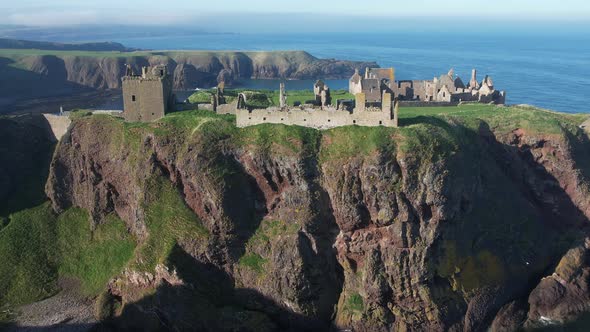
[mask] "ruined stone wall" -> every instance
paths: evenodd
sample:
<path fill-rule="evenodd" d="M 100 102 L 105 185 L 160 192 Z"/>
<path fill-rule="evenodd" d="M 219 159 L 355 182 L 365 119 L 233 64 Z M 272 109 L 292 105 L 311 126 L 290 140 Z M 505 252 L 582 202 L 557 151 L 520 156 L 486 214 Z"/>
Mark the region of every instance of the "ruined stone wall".
<path fill-rule="evenodd" d="M 166 91 L 164 81 L 158 78 L 123 77 L 123 93 L 124 111 L 123 116 L 128 121 L 154 121 L 164 116 L 168 107 L 170 100 L 170 93 Z"/>
<path fill-rule="evenodd" d="M 477 94 L 474 95 L 473 93 L 469 92 L 464 92 L 462 93 L 456 93 L 451 96 L 451 102 L 460 102 L 467 101 L 465 102 L 472 101 L 477 101 Z"/>
<path fill-rule="evenodd" d="M 238 101 L 236 98 L 236 100 L 229 104 L 222 104 L 217 106 L 216 109 L 216 113 L 219 114 L 236 114 L 236 110 L 238 105 Z"/>
<path fill-rule="evenodd" d="M 363 111 L 355 111 L 351 113 L 347 111 L 340 111 L 332 107 L 322 110 L 309 108 L 303 109 L 293 107 L 286 110 L 282 110 L 278 108 L 261 109 L 257 109 L 250 111 L 246 109 L 236 109 L 236 123 L 238 127 L 245 127 L 265 123 L 292 125 L 296 125 L 320 129 L 327 129 L 342 126 L 354 125 L 367 126 L 381 126 L 395 127 L 391 110 L 385 112 L 378 108 L 368 108 Z"/>
<path fill-rule="evenodd" d="M 436 84 L 432 81 L 426 80 L 414 80 L 410 81 L 398 81 L 393 84 L 392 90 L 394 94 L 394 97 L 398 97 L 402 100 L 409 100 L 432 101 L 436 101 L 438 92 L 436 88 Z"/>
<path fill-rule="evenodd" d="M 450 102 L 451 100 L 451 90 L 450 92 L 446 85 L 443 85 L 438 92 L 436 97 L 436 101 Z"/>
<path fill-rule="evenodd" d="M 199 104 L 198 105 L 198 110 L 202 110 L 215 111 L 213 105 L 209 103 L 201 103 Z"/>
<path fill-rule="evenodd" d="M 426 100 L 427 96 L 426 89 L 426 81 L 420 80 L 414 80 L 413 82 L 412 80 L 413 86 L 413 98 L 420 100 Z"/>
<path fill-rule="evenodd" d="M 414 91 L 414 82 L 412 81 L 398 81 L 391 84 L 392 93 L 393 91 L 394 95 L 394 96 L 403 99 L 414 99 L 415 94 Z"/>
<path fill-rule="evenodd" d="M 55 139 L 59 141 L 67 131 L 71 123 L 70 117 L 66 116 L 53 114 L 43 114 L 43 116 L 46 120 Z"/>

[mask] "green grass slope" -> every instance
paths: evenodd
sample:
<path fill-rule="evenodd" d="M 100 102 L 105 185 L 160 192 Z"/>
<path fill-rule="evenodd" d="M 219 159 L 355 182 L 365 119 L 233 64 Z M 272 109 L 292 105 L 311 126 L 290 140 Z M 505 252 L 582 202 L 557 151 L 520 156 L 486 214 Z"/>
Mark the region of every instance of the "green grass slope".
<path fill-rule="evenodd" d="M 109 280 L 121 273 L 127 265 L 136 270 L 153 272 L 156 264 L 165 263 L 175 245 L 180 242 L 206 237 L 207 232 L 196 216 L 186 205 L 177 190 L 169 181 L 155 176 L 150 182 L 149 186 L 153 191 L 146 204 L 146 220 L 149 236 L 140 244 L 128 231 L 123 221 L 114 215 L 108 215 L 105 222 L 100 224 L 94 229 L 90 228 L 89 215 L 86 211 L 76 208 L 69 209 L 59 215 L 54 214 L 48 202 L 10 215 L 7 226 L 0 230 L 0 282 L 0 309 L 6 313 L 8 309 L 49 297 L 58 291 L 58 279 L 63 277 L 72 278 L 79 281 L 82 295 L 94 297 L 104 291 Z M 0 320 L 10 318 L 0 315 Z"/>
<path fill-rule="evenodd" d="M 136 241 L 127 233 L 124 223 L 115 216 L 109 216 L 107 222 L 99 225 L 92 231 L 89 226 L 89 214 L 83 210 L 72 208 L 57 216 L 53 214 L 49 202 L 39 206 L 12 214 L 8 225 L 0 231 L 0 261 L 4 262 L 0 267 L 0 306 L 15 306 L 44 298 L 58 292 L 57 283 L 58 277 L 73 277 L 80 281 L 83 293 L 91 296 L 96 295 L 103 289 L 110 278 L 120 272 L 125 264 L 132 256 Z"/>

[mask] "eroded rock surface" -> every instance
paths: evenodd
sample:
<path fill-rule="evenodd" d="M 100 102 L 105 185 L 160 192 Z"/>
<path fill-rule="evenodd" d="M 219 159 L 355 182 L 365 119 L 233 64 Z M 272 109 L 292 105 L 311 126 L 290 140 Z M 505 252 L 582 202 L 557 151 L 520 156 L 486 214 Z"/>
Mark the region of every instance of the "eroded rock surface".
<path fill-rule="evenodd" d="M 125 292 L 118 293 L 127 308 L 157 307 L 159 320 L 172 325 L 190 316 L 172 304 L 180 286 L 202 295 L 200 287 L 216 280 L 221 287 L 202 299 L 209 307 L 239 306 L 245 320 L 236 324 L 259 330 L 288 329 L 324 330 L 330 327 L 360 331 L 390 331 L 409 330 L 450 331 L 513 330 L 523 326 L 526 315 L 531 322 L 546 317 L 565 323 L 588 310 L 587 249 L 584 245 L 572 248 L 575 239 L 582 239 L 590 212 L 587 175 L 588 139 L 583 134 L 544 135 L 516 128 L 511 131 L 494 131 L 483 121 L 475 131 L 455 121 L 439 121 L 431 126 L 436 143 L 418 135 L 416 145 L 409 148 L 400 133 L 384 131 L 387 143 L 369 151 L 343 152 L 351 147 L 339 145 L 337 139 L 348 128 L 323 133 L 307 130 L 283 144 L 271 141 L 267 146 L 240 137 L 233 129 L 215 136 L 197 126 L 187 134 L 169 135 L 166 123 L 157 124 L 159 133 L 127 128 L 113 120 L 94 117 L 78 121 L 58 146 L 46 190 L 57 212 L 73 205 L 90 210 L 95 223 L 114 210 L 141 240 L 150 236 L 144 219 L 146 179 L 156 175 L 170 179 L 210 234 L 206 240 L 186 239 L 178 242 L 176 266 L 181 283 L 176 285 L 162 277 L 141 287 L 162 289 L 147 300 L 127 298 Z M 222 328 L 202 317 L 191 317 L 204 329 Z M 561 259 L 554 275 L 539 279 Z M 121 135 L 135 134 L 133 144 Z"/>

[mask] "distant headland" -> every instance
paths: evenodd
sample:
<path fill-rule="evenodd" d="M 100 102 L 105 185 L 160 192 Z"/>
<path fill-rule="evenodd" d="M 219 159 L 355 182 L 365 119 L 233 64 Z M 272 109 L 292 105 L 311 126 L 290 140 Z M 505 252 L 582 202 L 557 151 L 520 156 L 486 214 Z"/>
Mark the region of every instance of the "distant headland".
<path fill-rule="evenodd" d="M 264 51 L 252 52 L 230 51 L 152 51 L 140 50 L 132 51 L 122 45 L 110 43 L 84 44 L 63 44 L 4 40 L 0 45 L 0 70 L 5 73 L 0 78 L 0 85 L 8 97 L 0 102 L 4 109 L 23 101 L 28 102 L 32 99 L 59 96 L 70 96 L 83 92 L 108 90 L 121 88 L 121 81 L 127 64 L 139 71 L 141 67 L 162 64 L 166 65 L 172 76 L 173 90 L 191 90 L 197 87 L 212 87 L 222 80 L 229 86 L 234 80 L 247 79 L 348 79 L 354 72 L 355 68 L 378 67 L 376 62 L 349 61 L 334 59 L 321 59 L 303 51 Z M 1 44 L 11 48 L 2 48 Z"/>

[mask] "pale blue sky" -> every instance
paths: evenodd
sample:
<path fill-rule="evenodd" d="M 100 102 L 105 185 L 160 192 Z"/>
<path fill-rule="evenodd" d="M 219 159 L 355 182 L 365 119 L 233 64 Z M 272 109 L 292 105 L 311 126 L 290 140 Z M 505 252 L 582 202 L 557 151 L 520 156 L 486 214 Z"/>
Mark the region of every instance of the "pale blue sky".
<path fill-rule="evenodd" d="M 159 24 L 197 24 L 201 18 L 210 19 L 212 14 L 227 13 L 293 13 L 287 19 L 296 20 L 302 16 L 311 14 L 318 15 L 377 16 L 415 18 L 447 18 L 452 17 L 463 18 L 509 20 L 590 21 L 590 0 L 472 0 L 468 1 L 414 0 L 407 1 L 387 0 L 341 0 L 337 1 L 315 0 L 278 1 L 274 0 L 227 0 L 223 1 L 199 0 L 162 0 L 158 1 L 142 0 L 42 0 L 0 0 L 0 23 L 34 25 L 61 25 L 91 23 L 121 23 L 144 24 L 149 22 Z"/>

